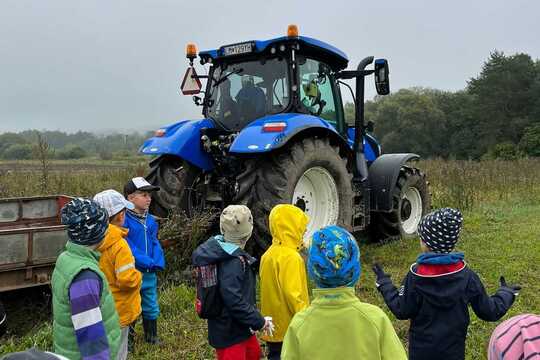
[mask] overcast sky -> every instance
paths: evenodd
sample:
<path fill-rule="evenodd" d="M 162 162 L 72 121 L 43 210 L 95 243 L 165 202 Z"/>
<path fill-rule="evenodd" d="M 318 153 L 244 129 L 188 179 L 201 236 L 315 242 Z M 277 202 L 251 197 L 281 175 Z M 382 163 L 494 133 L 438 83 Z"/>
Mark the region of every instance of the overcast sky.
<path fill-rule="evenodd" d="M 392 91 L 402 88 L 420 86 L 449 90 L 463 89 L 470 77 L 476 76 L 492 50 L 497 49 L 507 53 L 526 52 L 536 59 L 540 57 L 540 0 L 480 0 L 436 1 L 430 0 L 368 1 L 314 0 L 310 1 L 254 0 L 229 1 L 49 0 L 0 0 L 0 131 L 17 131 L 31 128 L 70 131 L 80 130 L 133 130 L 150 129 L 186 118 L 200 118 L 200 108 L 194 106 L 190 98 L 179 95 L 179 80 L 186 68 L 185 43 L 195 42 L 200 50 L 214 48 L 226 44 L 255 39 L 262 40 L 284 35 L 289 23 L 297 23 L 301 34 L 331 43 L 348 54 L 351 69 L 366 55 L 389 59 Z M 366 92 L 371 98 L 375 92 L 370 88 Z"/>

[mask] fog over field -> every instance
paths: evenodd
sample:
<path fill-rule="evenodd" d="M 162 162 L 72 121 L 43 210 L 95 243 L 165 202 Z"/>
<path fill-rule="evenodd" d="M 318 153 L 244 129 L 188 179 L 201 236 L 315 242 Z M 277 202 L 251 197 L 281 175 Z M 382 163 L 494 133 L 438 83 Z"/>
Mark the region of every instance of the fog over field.
<path fill-rule="evenodd" d="M 290 2 L 281 0 L 266 3 L 241 0 L 233 3 L 170 1 L 71 1 L 3 0 L 0 15 L 0 131 L 18 131 L 31 128 L 70 131 L 82 130 L 105 131 L 147 130 L 185 118 L 200 118 L 200 108 L 195 107 L 190 98 L 179 95 L 179 80 L 187 65 L 184 53 L 185 44 L 193 40 L 201 50 L 253 39 L 265 39 L 284 35 L 289 22 L 298 24 L 301 34 L 321 39 L 338 47 L 349 55 L 351 69 L 366 55 L 385 57 L 390 61 L 392 91 L 413 86 L 429 87 L 446 90 L 464 89 L 467 80 L 480 72 L 482 63 L 495 48 L 506 53 L 525 52 L 536 58 L 540 57 L 540 44 L 537 40 L 540 2 L 519 0 L 510 4 L 502 0 L 435 2 L 425 0 L 369 2 L 333 1 Z M 367 96 L 372 98 L 374 91 L 369 81 Z"/>

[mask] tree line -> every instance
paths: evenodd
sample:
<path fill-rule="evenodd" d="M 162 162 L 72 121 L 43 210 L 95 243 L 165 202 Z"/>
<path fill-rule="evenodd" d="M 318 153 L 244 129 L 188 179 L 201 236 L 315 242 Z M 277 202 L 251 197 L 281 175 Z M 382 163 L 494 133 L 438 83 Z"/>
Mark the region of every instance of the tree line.
<path fill-rule="evenodd" d="M 520 53 L 508 56 L 499 51 L 494 51 L 483 65 L 479 75 L 469 80 L 465 89 L 453 92 L 424 88 L 403 89 L 387 96 L 377 96 L 371 101 L 366 101 L 365 112 L 366 121 L 373 121 L 375 128 L 374 133 L 382 145 L 383 152 L 414 152 L 425 157 L 436 157 L 462 159 L 500 158 L 511 159 L 528 156 L 533 157 L 540 156 L 540 60 L 534 60 L 527 54 Z M 354 118 L 354 104 L 347 104 L 345 110 L 349 122 Z"/>
<path fill-rule="evenodd" d="M 89 132 L 78 132 L 70 134 L 59 131 L 48 131 L 28 130 L 17 133 L 9 132 L 0 134 L 0 158 L 12 160 L 22 160 L 35 159 L 39 158 L 38 144 L 41 138 L 47 143 L 51 158 L 60 159 L 76 159 L 88 157 L 97 157 L 103 160 L 110 160 L 116 157 L 129 157 L 137 154 L 139 148 L 145 139 L 153 135 L 151 133 L 141 134 L 137 133 L 129 134 L 119 134 L 99 135 Z"/>
<path fill-rule="evenodd" d="M 536 157 L 540 156 L 540 60 L 533 60 L 530 55 L 522 53 L 508 55 L 495 50 L 484 63 L 479 75 L 469 80 L 465 89 L 453 92 L 426 88 L 416 88 L 402 89 L 388 96 L 377 96 L 365 105 L 365 119 L 375 124 L 374 133 L 381 143 L 385 153 L 398 152 L 414 152 L 426 158 L 432 157 L 468 159 Z M 23 132 L 0 134 L 0 159 L 29 159 L 36 158 L 35 144 L 39 135 L 47 141 L 55 159 L 72 159 L 94 156 L 107 160 L 117 156 L 131 156 L 136 154 L 140 146 L 151 134 L 111 134 L 103 136 L 81 131 L 71 134 L 58 131 L 46 131 L 28 130 Z M 354 117 L 354 105 L 347 102 L 345 109 L 347 121 L 352 124 Z"/>

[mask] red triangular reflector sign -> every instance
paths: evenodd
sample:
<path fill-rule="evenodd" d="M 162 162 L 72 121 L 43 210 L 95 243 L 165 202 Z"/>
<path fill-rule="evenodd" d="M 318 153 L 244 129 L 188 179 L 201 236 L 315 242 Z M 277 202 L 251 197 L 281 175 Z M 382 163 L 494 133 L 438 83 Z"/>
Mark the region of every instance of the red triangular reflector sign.
<path fill-rule="evenodd" d="M 202 86 L 201 82 L 197 76 L 196 72 L 194 67 L 189 67 L 186 72 L 183 79 L 181 86 L 181 90 L 184 95 L 192 95 L 200 93 Z"/>

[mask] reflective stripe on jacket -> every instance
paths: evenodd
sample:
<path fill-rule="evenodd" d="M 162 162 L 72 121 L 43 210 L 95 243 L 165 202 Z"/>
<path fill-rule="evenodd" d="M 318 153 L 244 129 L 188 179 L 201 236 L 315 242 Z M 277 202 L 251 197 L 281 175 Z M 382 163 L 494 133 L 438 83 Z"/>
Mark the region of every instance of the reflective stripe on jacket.
<path fill-rule="evenodd" d="M 109 227 L 104 240 L 97 249 L 101 254 L 99 265 L 106 277 L 113 296 L 115 301 L 115 305 L 120 319 L 120 323 L 122 327 L 127 326 L 136 320 L 141 312 L 141 299 L 140 292 L 142 277 L 141 273 L 135 268 L 135 261 L 130 248 L 125 238 L 128 234 L 128 230 L 109 223 Z"/>

